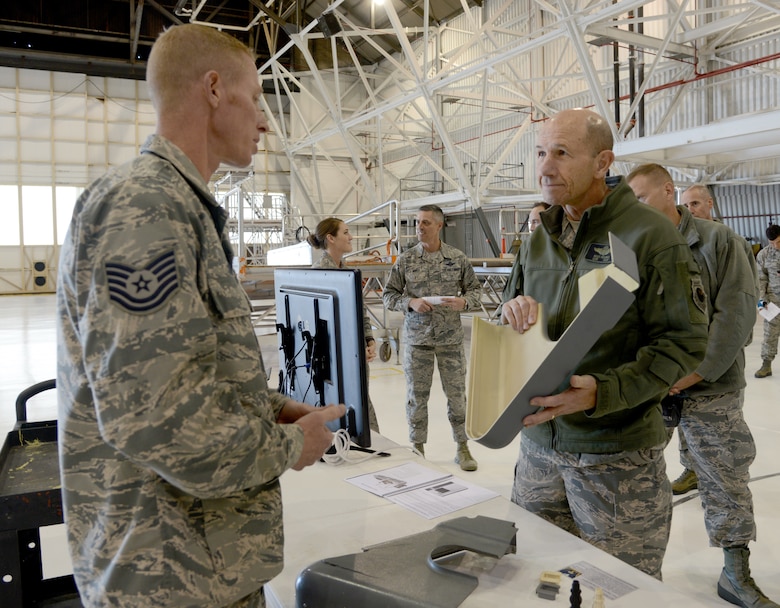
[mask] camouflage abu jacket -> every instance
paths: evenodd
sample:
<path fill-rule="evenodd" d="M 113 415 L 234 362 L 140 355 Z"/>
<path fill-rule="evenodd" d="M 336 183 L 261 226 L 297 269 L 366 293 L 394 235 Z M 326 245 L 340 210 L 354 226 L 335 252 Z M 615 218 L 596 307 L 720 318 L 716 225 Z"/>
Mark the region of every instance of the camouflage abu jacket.
<path fill-rule="evenodd" d="M 458 296 L 464 298 L 467 304 L 465 311 L 480 309 L 481 287 L 470 261 L 463 252 L 442 242 L 439 255 L 428 256 L 420 243 L 402 253 L 392 268 L 383 293 L 383 302 L 388 309 L 404 312 L 404 337 L 409 344 L 427 346 L 463 343 L 464 334 L 459 312 L 443 306 L 434 306 L 433 312 L 419 313 L 409 309 L 409 301 L 414 298 L 429 296 Z"/>
<path fill-rule="evenodd" d="M 63 501 L 74 574 L 84 606 L 220 606 L 249 595 L 282 569 L 283 528 L 279 476 L 299 459 L 303 444 L 301 427 L 275 422 L 286 398 L 268 391 L 248 301 L 229 265 L 224 217 L 193 164 L 175 145 L 155 134 L 147 140 L 138 158 L 113 170 L 89 186 L 79 199 L 61 255 L 57 293 L 59 440 Z"/>
<path fill-rule="evenodd" d="M 766 301 L 770 301 L 776 304 L 780 305 L 780 249 L 775 248 L 772 244 L 768 244 L 758 252 L 756 259 L 758 267 L 760 298 Z"/>

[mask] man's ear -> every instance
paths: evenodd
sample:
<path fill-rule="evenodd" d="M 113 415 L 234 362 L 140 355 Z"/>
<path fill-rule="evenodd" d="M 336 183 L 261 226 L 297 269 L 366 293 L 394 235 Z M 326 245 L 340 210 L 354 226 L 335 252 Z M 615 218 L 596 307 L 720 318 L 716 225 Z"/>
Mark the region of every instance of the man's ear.
<path fill-rule="evenodd" d="M 206 97 L 210 106 L 215 109 L 218 105 L 223 94 L 222 86 L 222 82 L 218 72 L 212 70 L 205 73 L 202 77 L 202 84 Z"/>
<path fill-rule="evenodd" d="M 613 151 L 609 150 L 603 150 L 596 156 L 597 164 L 596 163 L 597 171 L 597 177 L 601 178 L 605 177 L 615 158 Z"/>
<path fill-rule="evenodd" d="M 665 181 L 667 182 L 664 182 L 664 190 L 667 195 L 668 196 L 672 198 L 670 199 L 674 199 L 675 189 L 673 183 L 669 181 Z"/>

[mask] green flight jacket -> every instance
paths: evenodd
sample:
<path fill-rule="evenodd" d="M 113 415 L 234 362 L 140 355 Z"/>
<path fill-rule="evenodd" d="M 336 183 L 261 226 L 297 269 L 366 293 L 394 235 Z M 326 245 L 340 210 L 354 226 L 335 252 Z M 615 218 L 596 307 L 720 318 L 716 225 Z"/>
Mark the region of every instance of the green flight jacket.
<path fill-rule="evenodd" d="M 755 278 L 755 262 L 751 252 L 749 258 L 743 245 L 745 239 L 723 224 L 693 217 L 685 206 L 677 206 L 681 219 L 678 229 L 687 241 L 699 266 L 703 284 L 708 297 L 709 327 L 709 339 L 706 355 L 695 371 L 703 377 L 702 381 L 686 389 L 686 393 L 691 396 L 715 395 L 736 391 L 746 386 L 744 371 L 745 360 L 744 347 L 750 341 L 755 320 L 758 295 L 758 288 Z"/>
<path fill-rule="evenodd" d="M 572 373 L 593 376 L 597 382 L 596 406 L 589 411 L 560 416 L 549 422 L 523 429 L 524 437 L 557 451 L 579 453 L 611 453 L 636 450 L 662 444 L 667 441 L 659 403 L 675 382 L 695 369 L 704 356 L 707 343 L 707 315 L 706 298 L 697 266 L 685 241 L 670 221 L 654 209 L 638 201 L 624 178 L 607 178 L 610 191 L 603 201 L 584 212 L 571 252 L 559 244 L 563 208 L 555 206 L 541 214 L 542 224 L 522 246 L 504 293 L 504 302 L 520 294 L 532 297 L 543 305 L 548 314 L 548 336 L 556 341 L 580 311 L 578 279 L 587 272 L 611 263 L 608 235 L 612 233 L 633 250 L 637 259 L 639 282 L 634 303 L 612 328 L 604 333 Z M 567 381 L 559 387 L 559 393 L 569 387 Z"/>

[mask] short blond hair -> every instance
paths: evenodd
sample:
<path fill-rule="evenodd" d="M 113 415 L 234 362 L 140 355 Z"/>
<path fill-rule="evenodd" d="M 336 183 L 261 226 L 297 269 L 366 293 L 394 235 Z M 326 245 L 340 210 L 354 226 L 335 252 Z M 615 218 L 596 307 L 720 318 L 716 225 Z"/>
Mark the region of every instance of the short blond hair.
<path fill-rule="evenodd" d="M 171 27 L 164 31 L 155 42 L 152 48 L 147 65 L 146 78 L 152 103 L 157 112 L 165 111 L 187 102 L 186 92 L 202 76 L 212 70 L 218 71 L 224 79 L 229 81 L 236 77 L 241 66 L 241 60 L 248 55 L 254 62 L 255 58 L 252 50 L 234 37 L 210 27 L 193 24 L 185 24 Z"/>
<path fill-rule="evenodd" d="M 706 199 L 713 198 L 709 188 L 703 184 L 694 184 L 685 190 L 685 192 L 689 192 L 697 193 Z"/>
<path fill-rule="evenodd" d="M 674 181 L 667 169 L 656 163 L 647 163 L 635 167 L 626 177 L 626 181 L 629 183 L 639 176 L 645 176 L 651 179 L 654 184 L 662 184 L 668 182 L 674 185 Z"/>

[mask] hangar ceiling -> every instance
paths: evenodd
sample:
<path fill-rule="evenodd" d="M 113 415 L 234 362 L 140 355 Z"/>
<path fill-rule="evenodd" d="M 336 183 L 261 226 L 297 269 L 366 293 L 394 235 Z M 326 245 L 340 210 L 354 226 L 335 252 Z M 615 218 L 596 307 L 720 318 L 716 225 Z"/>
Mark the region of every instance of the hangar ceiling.
<path fill-rule="evenodd" d="M 300 110 L 306 125 L 295 125 L 280 111 L 273 125 L 301 179 L 300 189 L 308 198 L 310 212 L 347 213 L 356 198 L 376 205 L 395 197 L 409 206 L 431 202 L 456 208 L 527 203 L 538 199 L 533 167 L 533 137 L 539 122 L 564 107 L 589 107 L 613 121 L 618 173 L 625 173 L 636 163 L 661 162 L 671 169 L 679 186 L 698 182 L 714 185 L 780 183 L 780 41 L 780 4 L 763 0 L 488 0 L 481 8 L 466 10 L 443 25 L 410 35 L 395 2 L 387 2 L 381 9 L 390 24 L 386 30 L 368 31 L 355 24 L 338 0 L 328 9 L 338 16 L 343 31 L 330 39 L 333 70 L 313 69 L 317 58 L 310 52 L 307 75 L 291 74 L 272 60 L 261 66 L 261 73 L 281 94 L 294 90 L 322 111 L 315 117 Z M 361 65 L 354 52 L 354 43 L 393 33 L 402 51 L 382 51 L 383 57 L 371 66 Z M 342 167 L 338 156 L 354 169 L 351 187 L 335 196 L 327 194 L 327 183 Z M 294 45 L 317 33 L 306 29 L 292 36 Z M 345 49 L 352 62 L 338 61 Z"/>
<path fill-rule="evenodd" d="M 687 182 L 780 184 L 780 5 L 774 0 L 387 0 L 382 6 L 368 0 L 267 0 L 73 0 L 68 2 L 4 0 L 0 9 L 0 65 L 36 68 L 142 79 L 146 56 L 157 33 L 169 24 L 195 21 L 230 31 L 256 50 L 273 130 L 288 161 L 305 213 L 344 213 L 346 201 L 360 200 L 364 210 L 391 198 L 481 206 L 529 201 L 536 197 L 533 180 L 526 177 L 522 185 L 505 180 L 504 169 L 534 158 L 526 143 L 541 120 L 564 107 L 588 107 L 613 118 L 619 171 L 637 162 L 663 162 Z M 351 185 L 334 197 L 323 183 L 337 173 Z M 424 175 L 431 187 L 403 189 L 410 176 Z M 307 108 L 295 108 L 296 100 L 306 100 Z"/>
<path fill-rule="evenodd" d="M 317 33 L 327 28 L 327 19 L 321 27 L 317 21 L 331 4 L 325 0 L 273 0 L 266 2 L 255 0 L 71 0 L 66 2 L 50 0 L 4 0 L 0 9 L 0 64 L 6 65 L 76 72 L 92 75 L 123 77 L 143 79 L 146 58 L 156 36 L 166 26 L 194 21 L 228 31 L 255 49 L 260 59 L 266 59 L 289 40 L 289 36 L 314 23 Z M 383 12 L 377 14 L 371 0 L 346 0 L 340 3 L 340 11 L 357 27 L 379 31 L 390 25 Z M 433 26 L 463 11 L 463 7 L 475 4 L 474 0 L 432 0 L 427 11 L 427 22 Z M 426 16 L 422 1 L 401 0 L 398 11 L 403 26 L 418 31 Z M 381 52 L 368 42 L 359 40 L 355 45 L 356 52 L 363 64 L 374 63 L 382 57 Z M 376 35 L 373 40 L 383 51 L 396 52 L 401 49 L 393 33 Z M 294 62 L 292 53 L 281 59 Z"/>

